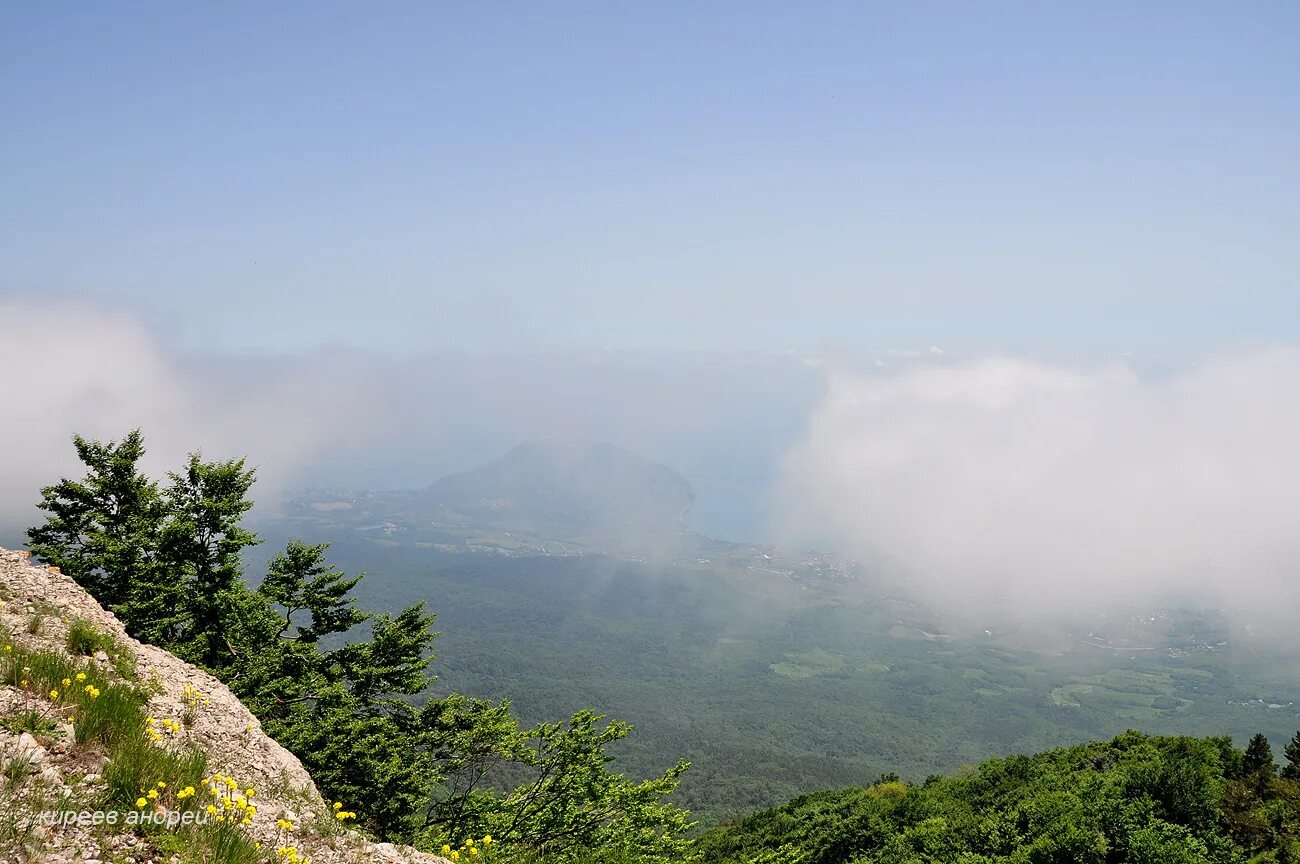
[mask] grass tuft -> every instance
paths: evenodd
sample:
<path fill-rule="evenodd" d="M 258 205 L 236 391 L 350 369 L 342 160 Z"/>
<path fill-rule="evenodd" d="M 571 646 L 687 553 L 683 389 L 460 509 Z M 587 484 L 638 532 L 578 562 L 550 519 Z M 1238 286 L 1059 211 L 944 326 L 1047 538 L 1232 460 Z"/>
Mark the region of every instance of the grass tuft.
<path fill-rule="evenodd" d="M 119 676 L 127 680 L 135 680 L 135 669 L 128 650 L 113 636 L 98 629 L 90 622 L 85 619 L 77 618 L 69 626 L 66 644 L 67 649 L 74 654 L 89 657 L 102 650 L 109 658 Z"/>
<path fill-rule="evenodd" d="M 27 708 L 13 715 L 0 719 L 0 726 L 12 733 L 16 734 L 27 732 L 33 735 L 49 735 L 58 729 L 58 723 L 44 712 L 31 708 Z"/>
<path fill-rule="evenodd" d="M 78 711 L 75 726 L 75 742 L 82 745 L 96 744 L 103 745 L 111 750 L 134 739 L 145 739 L 145 718 L 143 694 L 133 688 L 117 685 L 109 685 L 102 688 L 97 698 L 83 700 Z"/>
<path fill-rule="evenodd" d="M 191 785 L 200 786 L 206 767 L 206 755 L 196 747 L 188 746 L 179 749 L 161 748 L 145 736 L 142 723 L 138 734 L 121 736 L 110 750 L 111 756 L 103 775 L 107 788 L 107 804 L 131 810 L 143 790 L 154 788 L 159 781 L 179 786 Z"/>

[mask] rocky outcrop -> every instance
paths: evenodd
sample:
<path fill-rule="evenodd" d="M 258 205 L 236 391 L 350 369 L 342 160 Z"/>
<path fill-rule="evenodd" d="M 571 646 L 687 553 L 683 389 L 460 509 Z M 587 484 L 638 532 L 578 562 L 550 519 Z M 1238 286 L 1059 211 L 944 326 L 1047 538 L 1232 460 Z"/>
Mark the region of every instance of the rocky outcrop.
<path fill-rule="evenodd" d="M 298 759 L 263 732 L 256 719 L 220 681 L 167 652 L 128 637 L 121 623 L 70 578 L 50 568 L 34 566 L 24 553 L 0 548 L 0 619 L 16 648 L 64 650 L 70 623 L 81 619 L 114 638 L 134 663 L 137 677 L 153 689 L 148 709 L 155 718 L 175 718 L 186 712 L 186 693 L 200 693 L 202 702 L 184 733 L 207 753 L 209 771 L 233 777 L 257 790 L 257 811 L 246 830 L 273 857 L 280 818 L 289 818 L 300 828 L 294 838 L 299 850 L 315 864 L 338 864 L 358 862 L 441 864 L 447 859 L 402 847 L 371 842 L 357 832 L 333 826 L 331 809 Z M 107 758 L 102 752 L 73 745 L 70 727 L 45 735 L 0 731 L 0 760 L 15 783 L 31 784 L 52 802 L 67 799 L 93 800 Z M 37 825 L 24 849 L 0 850 L 0 861 L 41 861 L 59 864 L 113 860 L 138 864 L 155 860 L 143 840 L 124 831 L 106 831 L 104 826 L 56 825 Z M 8 683 L 0 683 L 0 716 L 8 716 L 30 705 L 34 697 Z M 119 660 L 100 651 L 89 661 L 109 666 Z M 313 826 L 327 826 L 330 830 L 313 830 Z"/>

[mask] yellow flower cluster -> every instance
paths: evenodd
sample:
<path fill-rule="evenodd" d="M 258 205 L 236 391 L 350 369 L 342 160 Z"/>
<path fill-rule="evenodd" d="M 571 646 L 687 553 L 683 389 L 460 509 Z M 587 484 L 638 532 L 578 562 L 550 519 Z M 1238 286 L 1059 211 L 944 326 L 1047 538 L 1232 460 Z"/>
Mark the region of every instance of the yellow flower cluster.
<path fill-rule="evenodd" d="M 215 816 L 218 823 L 226 821 L 237 822 L 241 825 L 249 825 L 258 808 L 250 802 L 256 791 L 250 787 L 240 791 L 240 784 L 233 778 L 216 774 L 209 778 L 203 778 L 202 784 L 215 801 L 205 808 L 206 812 Z"/>
<path fill-rule="evenodd" d="M 486 834 L 478 841 L 471 837 L 466 839 L 458 848 L 454 849 L 448 844 L 444 844 L 441 851 L 443 855 L 453 861 L 457 862 L 464 858 L 468 861 L 479 859 L 480 856 L 485 855 L 488 849 L 493 844 L 493 839 L 490 834 Z"/>
<path fill-rule="evenodd" d="M 155 718 L 151 716 L 146 719 L 147 733 L 152 740 L 156 741 L 161 740 L 164 736 L 158 729 L 160 722 Z M 168 736 L 173 736 L 179 734 L 182 729 L 182 724 L 178 721 L 168 718 L 164 718 L 161 722 L 162 728 Z"/>
<path fill-rule="evenodd" d="M 208 703 L 208 697 L 197 688 L 187 683 L 183 686 L 182 699 L 182 719 L 186 727 L 192 726 L 198 715 L 200 707 Z"/>
<path fill-rule="evenodd" d="M 333 809 L 336 820 L 343 821 L 349 819 L 356 820 L 356 813 L 351 811 L 344 810 L 341 802 L 336 801 L 333 805 Z"/>
<path fill-rule="evenodd" d="M 294 829 L 294 825 L 290 820 L 283 818 L 278 818 L 276 824 L 279 831 L 278 840 L 279 844 L 276 849 L 277 858 L 285 864 L 311 864 L 306 856 L 299 853 L 296 845 L 289 842 L 291 833 Z"/>
<path fill-rule="evenodd" d="M 64 689 L 62 691 L 55 687 L 49 691 L 48 696 L 51 701 L 58 702 L 61 696 L 67 698 L 73 683 L 73 679 L 65 677 L 60 682 Z M 97 687 L 88 684 L 82 689 L 88 698 L 93 699 L 98 698 L 101 692 Z M 76 680 L 80 682 L 85 680 L 85 673 L 77 673 Z M 24 680 L 23 685 L 27 686 L 28 681 Z"/>
<path fill-rule="evenodd" d="M 135 800 L 135 804 L 137 808 L 144 809 L 152 804 L 155 809 L 162 809 L 162 805 L 158 800 L 162 792 L 166 787 L 166 783 L 160 780 L 156 786 L 148 790 Z"/>

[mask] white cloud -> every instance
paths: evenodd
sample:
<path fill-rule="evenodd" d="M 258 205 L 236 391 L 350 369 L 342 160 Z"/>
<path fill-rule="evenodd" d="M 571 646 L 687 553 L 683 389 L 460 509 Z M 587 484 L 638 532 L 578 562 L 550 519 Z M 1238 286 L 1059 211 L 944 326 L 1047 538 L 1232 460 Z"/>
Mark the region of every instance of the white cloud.
<path fill-rule="evenodd" d="M 1144 379 L 1123 365 L 1077 369 L 1006 356 L 913 367 L 895 374 L 832 374 L 825 400 L 812 416 L 805 439 L 788 457 L 783 473 L 780 519 L 791 537 L 830 543 L 873 562 L 878 573 L 907 582 L 934 602 L 954 610 L 1004 608 L 1026 612 L 1096 607 L 1114 601 L 1160 601 L 1177 597 L 1257 611 L 1296 607 L 1300 587 L 1300 349 L 1277 349 L 1212 360 L 1175 376 Z"/>

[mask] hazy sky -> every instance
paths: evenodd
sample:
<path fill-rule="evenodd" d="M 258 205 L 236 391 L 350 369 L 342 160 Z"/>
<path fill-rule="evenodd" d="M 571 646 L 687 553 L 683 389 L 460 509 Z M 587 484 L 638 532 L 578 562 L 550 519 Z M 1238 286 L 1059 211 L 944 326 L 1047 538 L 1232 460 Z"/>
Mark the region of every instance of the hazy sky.
<path fill-rule="evenodd" d="M 1202 352 L 1248 343 L 1294 340 L 1300 311 L 1300 6 L 1292 2 L 1208 3 L 742 3 L 4 3 L 0 20 L 0 296 L 79 299 L 137 315 L 167 344 L 186 349 L 298 349 L 329 342 L 398 350 L 613 346 L 838 349 L 927 346 L 1110 354 L 1127 350 Z"/>
<path fill-rule="evenodd" d="M 416 488 L 538 436 L 610 440 L 678 469 L 697 485 L 696 525 L 721 537 L 790 537 L 857 554 L 957 605 L 997 595 L 1032 610 L 1039 599 L 1182 594 L 1225 603 L 1251 584 L 1262 602 L 1294 608 L 1300 490 L 1300 55 L 1300 5 L 1293 3 L 742 3 L 4 3 L 0 14 L 0 396 L 0 526 L 29 519 L 38 487 L 71 469 L 70 433 L 114 438 L 143 425 L 156 472 L 197 446 L 212 458 L 245 453 L 262 471 L 264 496 L 295 482 Z"/>

